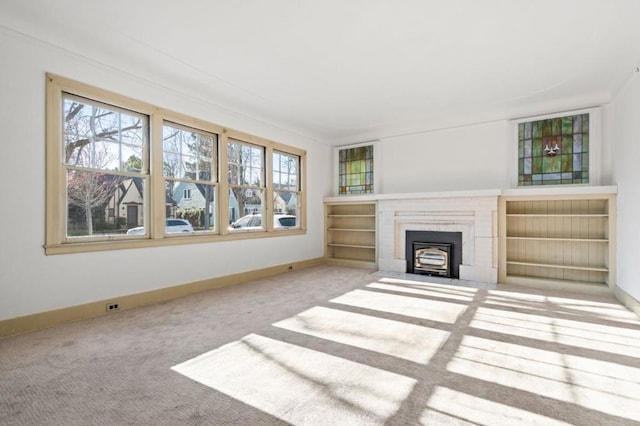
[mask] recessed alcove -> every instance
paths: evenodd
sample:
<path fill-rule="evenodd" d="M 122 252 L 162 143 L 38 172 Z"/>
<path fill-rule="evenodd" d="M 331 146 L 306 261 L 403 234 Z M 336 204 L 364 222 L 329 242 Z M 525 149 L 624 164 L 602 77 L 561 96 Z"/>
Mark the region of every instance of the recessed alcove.
<path fill-rule="evenodd" d="M 450 265 L 450 275 L 443 275 L 452 278 L 459 278 L 459 267 L 462 261 L 462 232 L 422 231 L 414 231 L 410 230 L 406 231 L 405 242 L 405 254 L 407 267 L 406 272 L 411 273 L 423 273 L 415 270 L 415 252 L 416 244 L 421 243 L 422 246 L 435 246 L 450 245 L 450 252 L 447 260 Z"/>

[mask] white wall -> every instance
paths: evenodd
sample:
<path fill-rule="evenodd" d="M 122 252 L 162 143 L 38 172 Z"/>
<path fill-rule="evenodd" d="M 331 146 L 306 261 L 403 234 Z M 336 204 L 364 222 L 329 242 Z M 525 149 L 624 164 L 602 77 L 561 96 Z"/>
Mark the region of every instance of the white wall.
<path fill-rule="evenodd" d="M 512 125 L 508 120 L 453 128 L 382 139 L 379 145 L 382 167 L 382 193 L 396 193 L 507 188 L 511 186 L 510 175 L 516 165 L 512 158 L 514 134 Z"/>
<path fill-rule="evenodd" d="M 638 124 L 640 120 L 640 73 L 635 73 L 612 102 L 612 121 L 611 132 L 613 137 L 612 156 L 612 172 L 613 182 L 618 185 L 618 211 L 617 278 L 619 287 L 640 302 L 640 264 L 639 260 L 640 248 L 640 139 L 638 131 Z"/>
<path fill-rule="evenodd" d="M 100 64 L 0 28 L 0 94 L 0 121 L 2 125 L 0 181 L 2 185 L 0 201 L 0 320 L 130 294 L 321 256 L 323 252 L 323 220 L 322 197 L 333 192 L 330 148 L 303 136 L 227 110 L 170 87 L 170 82 L 154 84 L 123 71 L 127 64 Z M 45 256 L 43 251 L 45 211 L 45 72 L 51 72 L 182 113 L 307 150 L 308 233 L 301 236 L 65 255 Z M 382 193 L 393 193 L 506 188 L 511 186 L 513 135 L 511 123 L 507 120 L 386 138 L 379 143 L 380 163 L 375 166 L 382 178 Z M 619 229 L 618 276 L 620 287 L 640 300 L 640 285 L 634 282 L 640 271 L 635 255 L 640 249 L 640 189 L 636 170 L 640 160 L 640 146 L 634 138 L 634 119 L 640 116 L 640 83 L 636 73 L 634 78 L 620 94 L 604 120 L 614 120 L 616 131 L 604 132 L 616 141 L 611 156 L 616 168 L 609 168 L 605 149 L 604 184 L 609 170 L 620 189 Z M 251 250 L 251 262 L 246 262 L 249 246 Z"/>
<path fill-rule="evenodd" d="M 177 91 L 170 87 L 153 84 L 122 71 L 127 64 L 98 64 L 70 53 L 0 28 L 0 56 L 2 60 L 0 84 L 0 120 L 2 124 L 0 181 L 2 185 L 0 201 L 0 320 L 189 282 L 323 256 L 323 219 L 322 198 L 330 189 L 330 148 L 310 139 L 229 111 Z M 300 236 L 77 254 L 45 256 L 43 247 L 45 218 L 45 72 L 51 72 L 153 104 L 239 130 L 307 150 L 308 230 L 306 235 Z"/>

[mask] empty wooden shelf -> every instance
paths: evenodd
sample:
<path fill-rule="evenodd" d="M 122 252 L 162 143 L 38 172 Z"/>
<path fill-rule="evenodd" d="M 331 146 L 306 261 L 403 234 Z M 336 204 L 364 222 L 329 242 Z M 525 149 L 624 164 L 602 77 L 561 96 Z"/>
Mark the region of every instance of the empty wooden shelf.
<path fill-rule="evenodd" d="M 615 270 L 613 258 L 615 230 L 615 196 L 611 194 L 587 194 L 583 195 L 529 196 L 521 197 L 517 196 L 501 197 L 499 205 L 500 215 L 499 245 L 500 267 L 500 282 L 525 284 L 543 281 L 547 283 L 579 283 L 606 286 L 614 283 Z"/>
<path fill-rule="evenodd" d="M 325 255 L 327 262 L 374 268 L 376 264 L 376 206 L 375 202 L 356 203 L 347 202 L 343 203 L 325 203 Z"/>

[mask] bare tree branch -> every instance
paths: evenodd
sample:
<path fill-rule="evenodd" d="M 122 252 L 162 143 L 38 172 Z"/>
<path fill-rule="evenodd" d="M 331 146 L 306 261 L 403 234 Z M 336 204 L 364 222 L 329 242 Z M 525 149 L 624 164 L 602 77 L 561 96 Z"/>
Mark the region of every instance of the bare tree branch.
<path fill-rule="evenodd" d="M 91 143 L 91 138 L 83 138 L 68 144 L 65 148 L 65 163 L 67 163 L 72 156 L 74 151 L 77 149 L 82 149 L 87 145 Z M 112 136 L 121 132 L 140 128 L 140 124 L 139 122 L 134 125 L 121 129 L 112 130 L 103 132 L 95 135 L 94 137 L 98 139 L 101 138 L 106 138 Z"/>

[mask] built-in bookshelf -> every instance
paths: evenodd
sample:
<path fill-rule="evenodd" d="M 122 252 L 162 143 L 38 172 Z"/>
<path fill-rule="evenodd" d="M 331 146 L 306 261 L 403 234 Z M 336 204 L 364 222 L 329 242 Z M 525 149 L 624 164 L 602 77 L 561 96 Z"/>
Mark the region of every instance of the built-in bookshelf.
<path fill-rule="evenodd" d="M 369 203 L 325 203 L 325 217 L 326 241 L 325 255 L 327 262 L 374 268 L 376 264 L 376 205 L 374 201 Z"/>
<path fill-rule="evenodd" d="M 500 282 L 528 284 L 534 282 L 591 284 L 597 286 L 615 285 L 614 241 L 615 233 L 615 198 L 608 194 L 593 194 L 587 196 L 501 197 L 500 204 L 501 225 L 500 230 Z"/>

